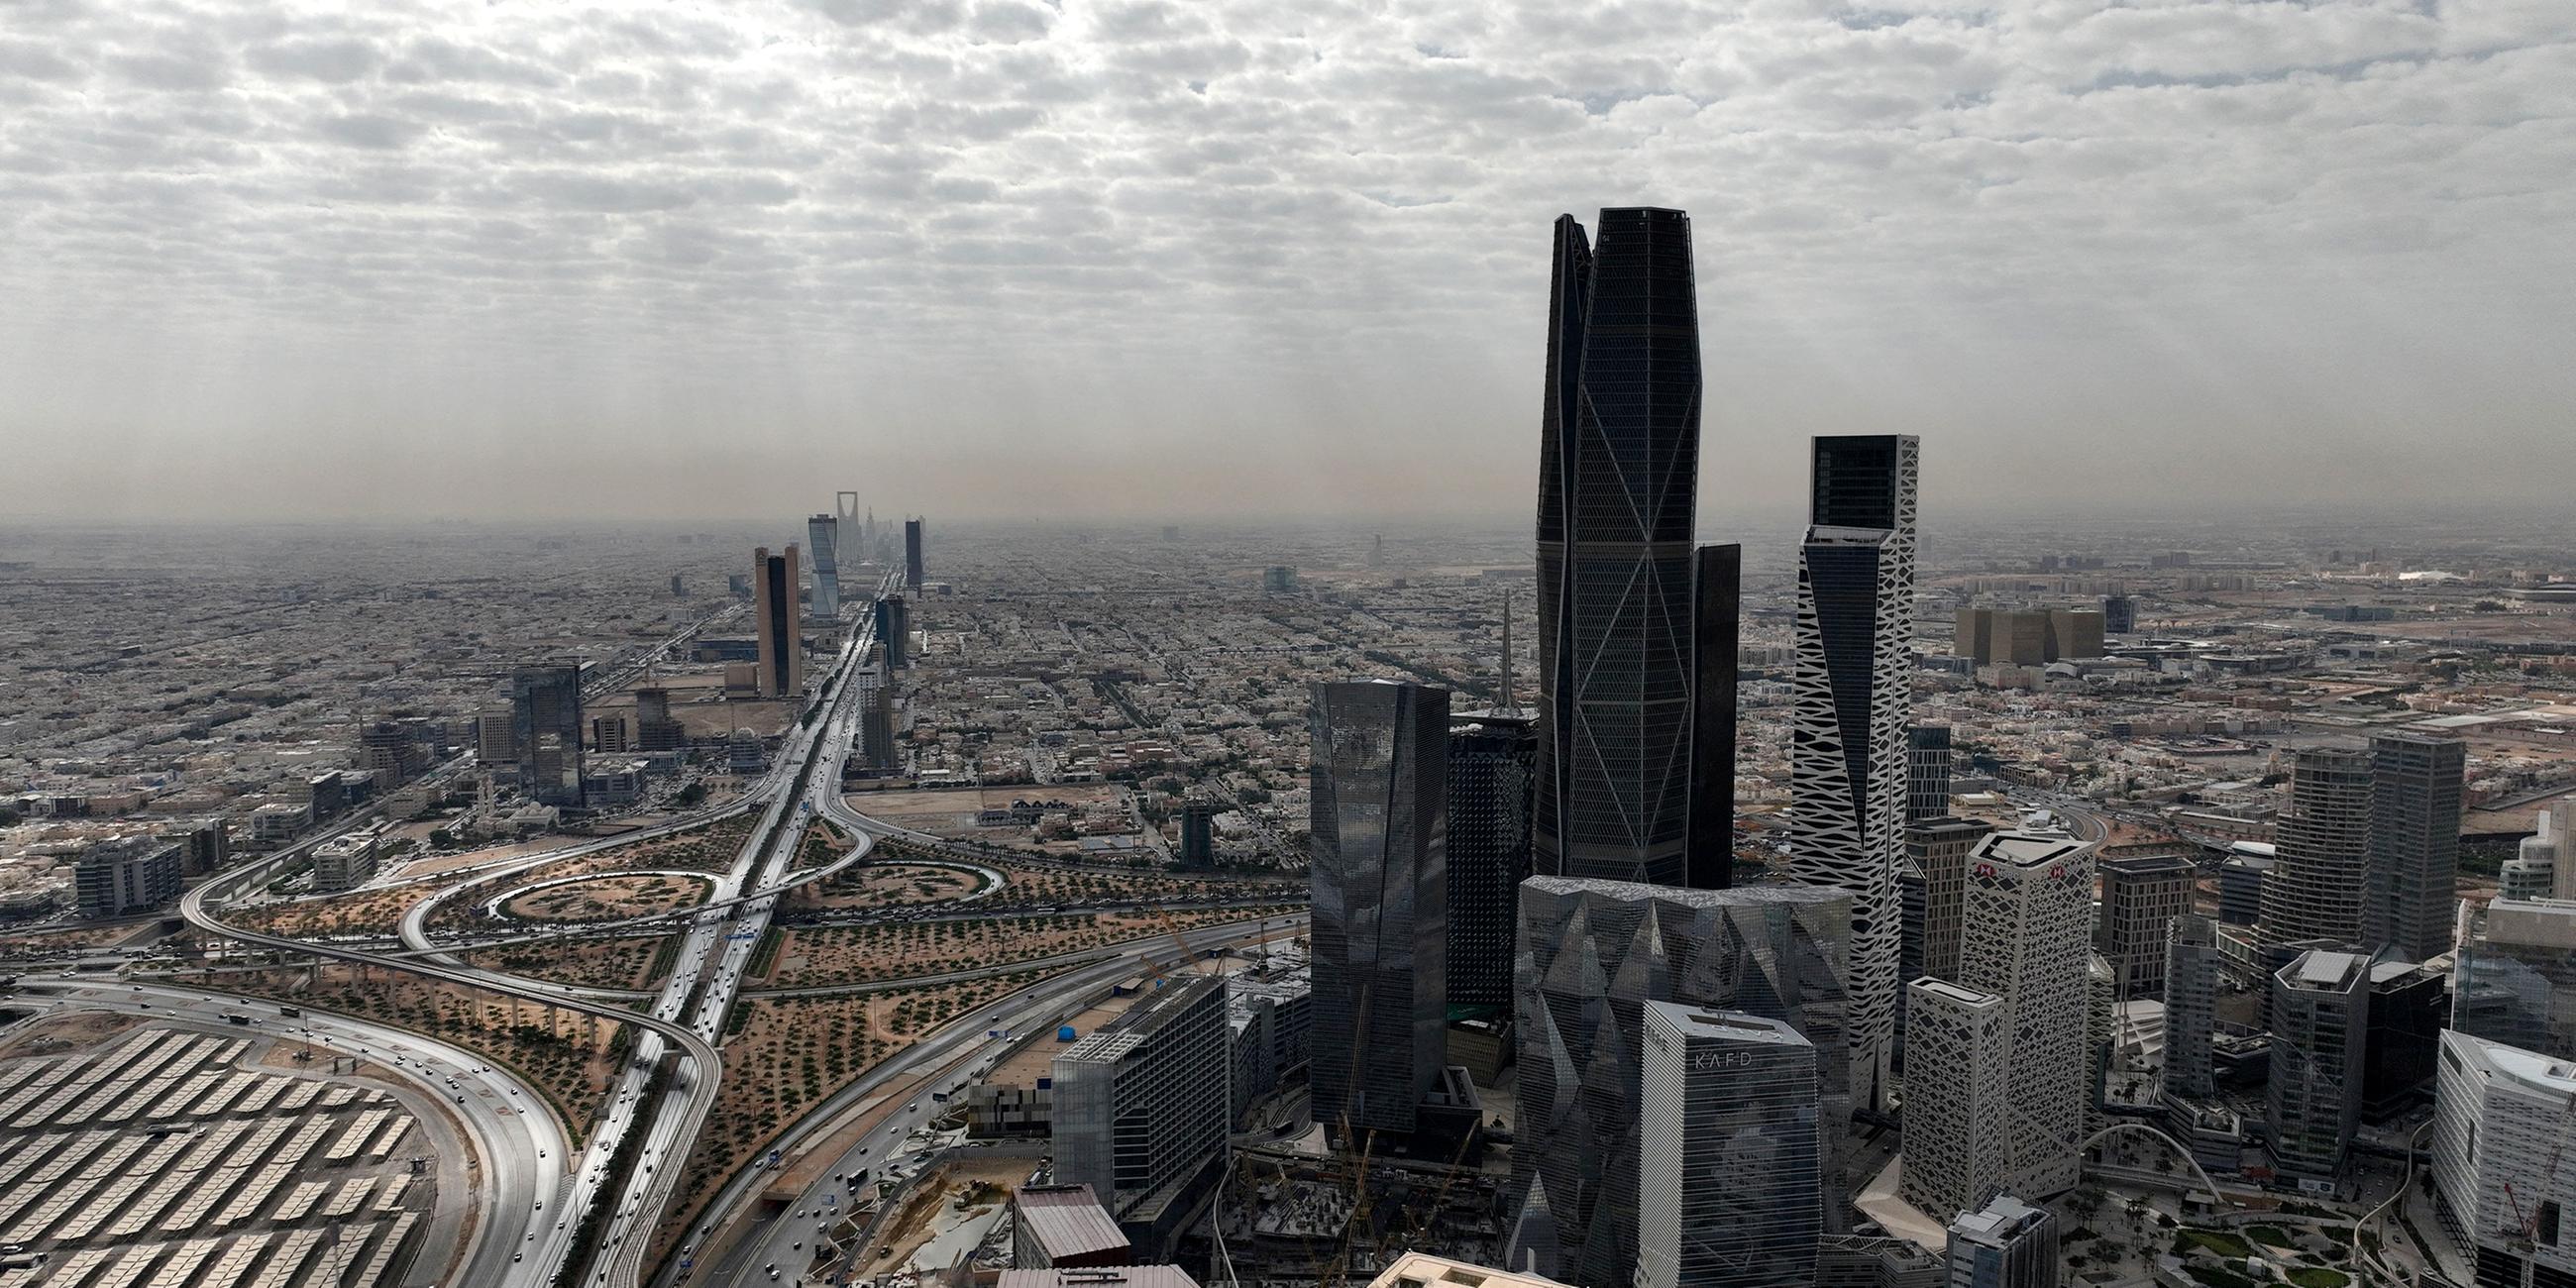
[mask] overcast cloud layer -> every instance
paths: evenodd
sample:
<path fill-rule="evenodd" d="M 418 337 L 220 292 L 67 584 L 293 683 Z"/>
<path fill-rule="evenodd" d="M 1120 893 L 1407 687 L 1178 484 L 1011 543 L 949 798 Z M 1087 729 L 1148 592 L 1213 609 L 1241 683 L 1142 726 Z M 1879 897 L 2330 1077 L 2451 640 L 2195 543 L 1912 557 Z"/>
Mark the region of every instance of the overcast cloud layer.
<path fill-rule="evenodd" d="M 1772 506 L 1799 482 L 1805 434 L 1894 430 L 1925 435 L 1928 507 L 1989 508 L 2032 494 L 2120 503 L 2565 497 L 2576 383 L 2576 2 L 2461 0 L 1564 3 L 953 0 L 590 6 L 515 1 L 341 5 L 0 0 L 0 441 L 12 475 L 0 513 L 552 514 L 804 512 L 853 486 L 879 507 L 953 515 L 1525 509 L 1535 464 L 1548 219 L 1609 204 L 1679 205 L 1694 215 L 1708 372 L 1706 507 Z"/>

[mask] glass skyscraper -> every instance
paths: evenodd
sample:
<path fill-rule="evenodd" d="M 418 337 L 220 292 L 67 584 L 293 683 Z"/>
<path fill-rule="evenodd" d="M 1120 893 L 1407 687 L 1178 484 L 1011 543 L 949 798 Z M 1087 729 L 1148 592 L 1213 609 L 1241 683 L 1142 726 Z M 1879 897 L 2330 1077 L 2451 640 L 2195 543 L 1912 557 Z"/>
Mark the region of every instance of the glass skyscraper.
<path fill-rule="evenodd" d="M 528 800 L 547 805 L 578 807 L 584 804 L 583 773 L 583 740 L 585 727 L 580 665 L 565 664 L 522 667 L 513 672 L 511 725 L 520 789 Z"/>
<path fill-rule="evenodd" d="M 1449 730 L 1447 757 L 1447 1004 L 1452 1008 L 1505 1008 L 1509 1006 L 1519 883 L 1529 875 L 1531 794 L 1536 742 L 1529 721 L 1495 716 L 1464 718 Z"/>
<path fill-rule="evenodd" d="M 1551 875 L 1685 885 L 1723 885 L 1711 866 L 1732 850 L 1716 833 L 1732 822 L 1712 820 L 1694 856 L 1692 805 L 1711 793 L 1705 780 L 1693 791 L 1698 558 L 1693 543 L 1702 390 L 1689 219 L 1680 210 L 1603 209 L 1593 243 L 1570 215 L 1557 220 L 1545 375 L 1537 527 L 1540 696 L 1534 870 Z M 1732 577 L 1709 576 L 1708 594 L 1721 593 L 1732 641 Z M 1731 802 L 1732 723 L 1725 732 Z M 1724 681 L 1732 694 L 1733 656 L 1729 648 Z"/>
<path fill-rule="evenodd" d="M 1792 804 L 1788 817 L 1792 875 L 1801 881 L 1843 887 L 1853 895 L 1851 948 L 1856 1095 L 1867 1108 L 1886 1108 L 1894 1049 L 1902 928 L 1897 885 L 1908 797 L 1918 441 L 1913 436 L 1819 436 L 1813 443 L 1810 524 L 1799 556 L 1793 685 Z"/>
<path fill-rule="evenodd" d="M 2371 838 L 2371 927 L 2366 946 L 2389 948 L 2406 961 L 2423 962 L 2451 951 L 2458 899 L 2455 886 L 2465 775 L 2465 743 L 2457 739 L 2396 732 L 2373 735 L 2370 745 L 2374 763 Z"/>
<path fill-rule="evenodd" d="M 2467 939 L 2459 946 L 2453 980 L 2451 1028 L 2559 1060 L 2576 1059 L 2576 901 L 2497 899 L 2471 914 Z"/>
<path fill-rule="evenodd" d="M 2292 764 L 2289 800 L 2276 825 L 2277 864 L 2262 887 L 2259 932 L 2266 949 L 2316 939 L 2345 945 L 2362 944 L 2366 931 L 2375 763 L 2370 751 L 2314 746 L 2296 751 Z"/>
<path fill-rule="evenodd" d="M 1640 1243 L 1635 1288 L 1808 1288 L 1815 1283 L 1823 1210 L 1819 1131 L 1819 1051 L 1792 1027 L 1777 1019 L 1659 1002 L 1645 1003 L 1640 1114 Z"/>
<path fill-rule="evenodd" d="M 1359 1141 L 1371 1130 L 1411 1134 L 1418 1107 L 1445 1065 L 1447 691 L 1416 684 L 1373 681 L 1318 683 L 1311 688 L 1311 818 L 1312 1032 L 1310 1080 L 1312 1116 L 1338 1141 Z"/>
<path fill-rule="evenodd" d="M 837 572 L 838 518 L 829 513 L 810 516 L 807 522 L 808 540 L 815 582 L 812 606 L 815 616 L 828 620 L 838 617 L 840 609 L 840 594 Z"/>
<path fill-rule="evenodd" d="M 1573 1284 L 1630 1285 L 1636 1273 L 1639 1225 L 1640 1128 L 1638 1110 L 1645 1005 L 1664 1001 L 1785 1021 L 1816 1048 L 1823 1184 L 1832 1192 L 1851 1105 L 1851 1076 L 1845 1025 L 1850 896 L 1838 890 L 1792 885 L 1705 890 L 1540 876 L 1523 883 L 1514 981 L 1520 1116 L 1515 1124 L 1514 1175 L 1522 1230 L 1544 1230 L 1557 1247 L 1534 1247 L 1517 1238 L 1509 1262 L 1523 1265 L 1526 1252 Z"/>

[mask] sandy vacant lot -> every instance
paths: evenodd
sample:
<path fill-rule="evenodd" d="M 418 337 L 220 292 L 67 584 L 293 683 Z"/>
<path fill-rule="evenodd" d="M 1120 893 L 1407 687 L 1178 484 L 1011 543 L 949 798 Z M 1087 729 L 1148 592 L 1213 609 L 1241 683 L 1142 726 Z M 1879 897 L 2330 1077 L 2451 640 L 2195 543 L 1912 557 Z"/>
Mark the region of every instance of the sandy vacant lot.
<path fill-rule="evenodd" d="M 94 1012 L 77 1012 L 70 1014 L 40 1018 L 22 1029 L 5 1042 L 0 1042 L 0 1056 L 13 1059 L 39 1057 L 86 1049 L 147 1022 L 146 1016 Z"/>

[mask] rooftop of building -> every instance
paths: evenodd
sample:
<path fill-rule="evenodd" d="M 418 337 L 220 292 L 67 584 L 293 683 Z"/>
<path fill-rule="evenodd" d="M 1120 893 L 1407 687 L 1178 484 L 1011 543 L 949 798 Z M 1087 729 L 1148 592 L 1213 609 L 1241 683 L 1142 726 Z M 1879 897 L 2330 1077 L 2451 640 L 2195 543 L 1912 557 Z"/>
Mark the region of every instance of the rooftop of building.
<path fill-rule="evenodd" d="M 1401 1256 L 1370 1282 L 1368 1288 L 1560 1288 L 1558 1282 L 1531 1274 L 1518 1273 L 1418 1252 L 1408 1252 Z"/>
<path fill-rule="evenodd" d="M 1722 908 L 1774 904 L 1823 904 L 1852 897 L 1843 887 L 1784 883 L 1740 886 L 1724 889 L 1696 889 L 1599 879 L 1534 876 L 1523 882 L 1523 890 L 1552 895 L 1592 894 L 1621 901 L 1653 900 L 1695 908 Z"/>
<path fill-rule="evenodd" d="M 2010 1195 L 1998 1195 L 1980 1211 L 1961 1213 L 1950 1225 L 1950 1236 L 1984 1242 L 1999 1242 L 2010 1237 L 2029 1224 L 2046 1218 L 2046 1214 Z"/>
<path fill-rule="evenodd" d="M 1909 987 L 1927 994 L 1960 1004 L 1974 1006 L 2000 1006 L 2003 1000 L 1999 995 L 1925 975 L 1912 982 Z"/>
<path fill-rule="evenodd" d="M 1979 843 L 1974 856 L 1980 860 L 2005 863 L 2017 868 L 2030 869 L 2060 862 L 2090 852 L 2097 843 L 2080 839 L 2062 830 L 2025 826 L 1996 832 Z"/>
<path fill-rule="evenodd" d="M 2370 967 L 2369 958 L 2356 953 L 2313 949 L 2303 953 L 2278 972 L 2278 978 L 2282 983 L 2298 989 L 2335 992 L 2349 991 L 2363 982 Z"/>
<path fill-rule="evenodd" d="M 1782 1021 L 1743 1013 L 1668 1002 L 1651 1002 L 1647 1004 L 1649 1013 L 1661 1016 L 1686 1037 L 1701 1037 L 1743 1043 L 1785 1046 L 1807 1046 L 1807 1039 L 1791 1026 Z"/>
<path fill-rule="evenodd" d="M 2099 867 L 2104 874 L 2132 877 L 2193 874 L 2198 867 L 2189 859 L 2177 853 L 2157 854 L 2107 856 L 2100 860 Z"/>
<path fill-rule="evenodd" d="M 2453 1030 L 2441 1034 L 2448 1054 L 2457 1054 L 2472 1071 L 2489 1076 L 2500 1076 L 2529 1087 L 2563 1097 L 2576 1097 L 2576 1064 Z"/>
<path fill-rule="evenodd" d="M 1077 1061 L 1114 1061 L 1133 1051 L 1209 991 L 1222 990 L 1224 982 L 1220 977 L 1202 976 L 1166 982 L 1141 1003 L 1060 1053 L 1057 1059 Z"/>
<path fill-rule="evenodd" d="M 1130 1242 L 1087 1183 L 1066 1185 L 1024 1186 L 1017 1191 L 1014 1202 L 1019 1227 L 1054 1261 L 1130 1248 Z"/>
<path fill-rule="evenodd" d="M 1131 1266 L 1005 1270 L 1000 1273 L 997 1288 L 1201 1288 L 1196 1280 L 1176 1265 Z"/>

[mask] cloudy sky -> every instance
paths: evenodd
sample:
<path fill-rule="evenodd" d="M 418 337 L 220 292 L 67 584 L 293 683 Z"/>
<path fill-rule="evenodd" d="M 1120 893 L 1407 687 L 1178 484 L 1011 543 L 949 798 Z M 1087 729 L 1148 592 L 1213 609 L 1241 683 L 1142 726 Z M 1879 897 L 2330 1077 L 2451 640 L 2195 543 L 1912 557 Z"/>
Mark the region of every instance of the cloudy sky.
<path fill-rule="evenodd" d="M 746 515 L 823 509 L 835 488 L 937 515 L 1522 512 L 1533 488 L 1549 219 L 1606 205 L 1679 205 L 1694 215 L 1708 380 L 1703 508 L 1774 508 L 1799 485 L 1804 435 L 1896 431 L 1925 436 L 1927 507 L 1996 508 L 2036 495 L 2131 506 L 2568 498 L 2576 363 L 2576 4 L 2565 0 L 1628 0 L 1381 0 L 755 0 L 706 4 L 248 0 L 0 0 L 0 515 Z"/>

